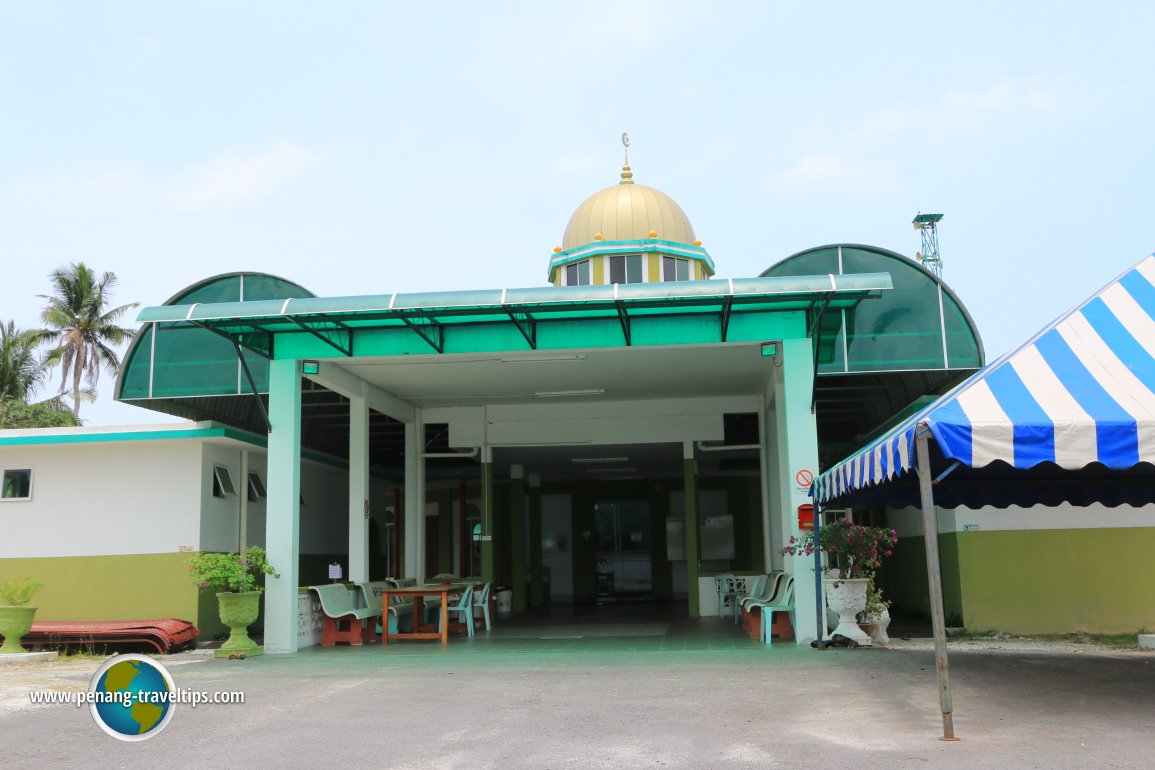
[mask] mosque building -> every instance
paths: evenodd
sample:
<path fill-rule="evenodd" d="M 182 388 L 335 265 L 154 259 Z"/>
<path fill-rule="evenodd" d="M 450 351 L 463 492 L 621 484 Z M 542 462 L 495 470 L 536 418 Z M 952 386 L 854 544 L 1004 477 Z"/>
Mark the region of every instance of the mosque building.
<path fill-rule="evenodd" d="M 807 527 L 808 486 L 821 469 L 981 368 L 984 356 L 978 332 L 961 302 L 941 279 L 907 257 L 882 248 L 851 244 L 823 245 L 783 259 L 756 277 L 717 278 L 713 260 L 681 207 L 664 192 L 636 182 L 627 158 L 618 182 L 588 197 L 574 212 L 548 262 L 547 286 L 319 298 L 292 280 L 248 271 L 210 277 L 145 310 L 116 386 L 117 400 L 193 421 L 185 425 L 0 432 L 0 471 L 28 471 L 28 495 L 0 503 L 8 535 L 0 546 L 0 575 L 30 574 L 45 583 L 39 619 L 188 618 L 209 634 L 218 629 L 213 598 L 199 595 L 183 564 L 189 551 L 226 551 L 262 544 L 279 574 L 268 580 L 263 619 L 266 651 L 291 652 L 308 643 L 306 586 L 328 581 L 327 565 L 338 563 L 349 581 L 462 574 L 510 587 L 514 613 L 549 606 L 646 601 L 687 617 L 717 613 L 716 574 L 756 575 L 775 568 L 813 580 L 810 562 L 780 555 L 783 543 Z M 794 624 L 799 644 L 815 638 L 815 602 L 797 601 Z M 895 575 L 918 575 L 920 545 L 911 537 L 892 568 Z"/>

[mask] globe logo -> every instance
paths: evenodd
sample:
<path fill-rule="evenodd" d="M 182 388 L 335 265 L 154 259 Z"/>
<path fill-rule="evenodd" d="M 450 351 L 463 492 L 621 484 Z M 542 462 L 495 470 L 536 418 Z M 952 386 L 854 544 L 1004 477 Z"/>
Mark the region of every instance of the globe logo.
<path fill-rule="evenodd" d="M 141 741 L 156 735 L 167 725 L 173 714 L 173 700 L 176 690 L 172 677 L 163 665 L 144 655 L 125 654 L 110 658 L 97 670 L 90 683 L 91 713 L 95 722 L 105 732 L 115 738 L 127 741 Z"/>

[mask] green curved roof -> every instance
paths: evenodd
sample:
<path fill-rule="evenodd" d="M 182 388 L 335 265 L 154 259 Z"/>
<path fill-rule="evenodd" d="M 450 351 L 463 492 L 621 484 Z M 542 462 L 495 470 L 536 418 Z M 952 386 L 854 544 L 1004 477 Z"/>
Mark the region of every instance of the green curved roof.
<path fill-rule="evenodd" d="M 123 401 L 150 400 L 149 407 L 194 420 L 211 417 L 187 397 L 236 396 L 251 394 L 232 343 L 211 331 L 199 328 L 160 328 L 155 324 L 146 323 L 140 330 L 126 353 L 116 387 L 116 398 Z M 165 302 L 165 306 L 316 297 L 296 283 L 269 274 L 248 272 L 236 272 L 211 277 L 185 288 Z M 268 361 L 245 351 L 245 357 L 258 388 L 267 387 Z"/>
<path fill-rule="evenodd" d="M 823 274 L 890 273 L 894 287 L 875 301 L 823 315 L 818 372 L 824 374 L 896 371 L 974 370 L 982 367 L 985 356 L 980 336 L 966 308 L 950 288 L 936 276 L 911 259 L 883 248 L 857 244 L 834 244 L 805 250 L 784 259 L 762 273 L 763 278 Z"/>

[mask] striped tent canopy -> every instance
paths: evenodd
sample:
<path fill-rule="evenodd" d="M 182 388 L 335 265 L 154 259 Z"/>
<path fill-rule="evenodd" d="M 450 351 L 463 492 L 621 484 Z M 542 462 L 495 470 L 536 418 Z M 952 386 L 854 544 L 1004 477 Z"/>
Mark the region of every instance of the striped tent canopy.
<path fill-rule="evenodd" d="M 931 432 L 932 472 L 942 476 L 933 493 L 938 505 L 1018 505 L 1103 502 L 1109 505 L 1155 502 L 1155 345 L 1155 257 L 1151 255 L 1015 349 L 817 478 L 811 493 L 820 502 L 903 505 L 918 503 L 914 434 L 921 423 Z"/>

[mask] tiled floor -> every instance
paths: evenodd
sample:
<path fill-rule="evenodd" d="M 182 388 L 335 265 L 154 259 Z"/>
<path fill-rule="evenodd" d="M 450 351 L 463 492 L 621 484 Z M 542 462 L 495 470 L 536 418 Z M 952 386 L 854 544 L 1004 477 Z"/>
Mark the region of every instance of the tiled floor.
<path fill-rule="evenodd" d="M 361 649 L 369 654 L 395 656 L 492 655 L 520 654 L 583 653 L 750 651 L 764 655 L 767 647 L 755 639 L 750 639 L 733 619 L 712 617 L 686 618 L 686 605 L 621 604 L 599 606 L 553 607 L 513 616 L 495 617 L 492 630 L 486 633 L 483 620 L 472 639 L 461 633 L 454 633 L 445 647 L 432 640 L 394 640 L 384 649 L 378 643 Z M 351 648 L 310 648 L 301 652 L 309 654 L 324 654 Z M 794 647 L 793 642 L 776 640 L 775 647 Z"/>

